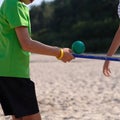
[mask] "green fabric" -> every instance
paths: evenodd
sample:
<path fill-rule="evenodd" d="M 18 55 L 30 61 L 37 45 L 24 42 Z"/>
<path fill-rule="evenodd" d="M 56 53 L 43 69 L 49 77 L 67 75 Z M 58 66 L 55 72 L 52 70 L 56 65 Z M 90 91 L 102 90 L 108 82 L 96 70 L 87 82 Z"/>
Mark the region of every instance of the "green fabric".
<path fill-rule="evenodd" d="M 27 6 L 21 2 L 17 0 L 4 0 L 4 1 L 0 9 L 0 76 L 11 77 L 17 77 L 28 78 L 30 77 L 29 72 L 29 52 L 23 50 L 20 45 L 18 39 L 16 35 L 15 28 L 19 26 L 24 26 L 28 27 L 29 34 L 30 32 L 31 34 L 31 27 L 30 23 L 29 10 Z"/>

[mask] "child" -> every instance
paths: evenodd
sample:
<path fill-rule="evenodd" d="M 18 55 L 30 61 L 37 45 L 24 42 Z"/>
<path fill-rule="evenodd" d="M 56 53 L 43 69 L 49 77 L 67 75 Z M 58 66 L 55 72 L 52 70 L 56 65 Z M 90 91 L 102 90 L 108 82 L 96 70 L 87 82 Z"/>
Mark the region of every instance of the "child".
<path fill-rule="evenodd" d="M 115 35 L 112 43 L 108 51 L 107 56 L 111 56 L 116 52 L 120 45 L 120 25 Z M 109 77 L 111 73 L 111 71 L 109 67 L 110 63 L 110 61 L 105 61 L 104 65 L 103 66 L 103 72 L 105 76 Z M 118 15 L 120 19 L 120 2 L 119 0 L 118 11 Z"/>
<path fill-rule="evenodd" d="M 64 62 L 68 62 L 75 58 L 72 56 L 71 51 L 69 48 L 61 48 L 49 46 L 33 40 L 30 36 L 31 30 L 30 26 L 29 11 L 25 4 L 29 4 L 34 1 L 32 0 L 4 0 L 4 1 L 0 9 L 0 101 L 5 115 L 12 115 L 12 119 L 15 120 L 41 120 L 38 107 L 35 93 L 34 84 L 30 79 L 29 68 L 29 52 L 47 55 L 54 56 L 60 60 Z"/>

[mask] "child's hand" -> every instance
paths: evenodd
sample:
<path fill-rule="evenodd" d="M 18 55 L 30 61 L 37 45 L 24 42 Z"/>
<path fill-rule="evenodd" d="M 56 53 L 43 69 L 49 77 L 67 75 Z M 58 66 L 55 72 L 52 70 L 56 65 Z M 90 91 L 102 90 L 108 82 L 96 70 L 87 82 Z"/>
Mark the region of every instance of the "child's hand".
<path fill-rule="evenodd" d="M 109 68 L 109 61 L 105 61 L 103 68 L 103 74 L 107 77 L 109 77 L 111 73 L 110 69 Z"/>
<path fill-rule="evenodd" d="M 72 50 L 68 48 L 64 48 L 60 50 L 60 57 L 59 55 L 58 59 L 61 60 L 66 63 L 66 62 L 70 62 L 73 58 L 74 60 L 74 56 L 72 54 Z"/>

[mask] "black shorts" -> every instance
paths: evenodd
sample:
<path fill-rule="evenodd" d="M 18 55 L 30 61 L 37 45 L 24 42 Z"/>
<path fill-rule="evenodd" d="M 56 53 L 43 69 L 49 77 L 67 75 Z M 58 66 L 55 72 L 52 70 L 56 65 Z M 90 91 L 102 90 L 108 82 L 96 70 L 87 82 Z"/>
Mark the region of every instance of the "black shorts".
<path fill-rule="evenodd" d="M 5 77 L 0 77 L 0 101 L 3 111 L 5 115 L 13 115 L 17 118 L 19 118 L 25 116 L 31 115 L 39 112 L 38 104 L 37 103 L 35 89 L 34 84 L 30 79 L 24 78 Z"/>

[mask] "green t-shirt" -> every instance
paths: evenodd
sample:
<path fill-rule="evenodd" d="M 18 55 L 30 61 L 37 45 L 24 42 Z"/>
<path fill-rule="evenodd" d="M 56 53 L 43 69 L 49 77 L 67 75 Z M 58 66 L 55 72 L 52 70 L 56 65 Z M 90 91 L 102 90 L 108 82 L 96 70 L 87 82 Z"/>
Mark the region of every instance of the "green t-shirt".
<path fill-rule="evenodd" d="M 30 32 L 31 34 L 31 29 L 29 13 L 29 8 L 23 3 L 18 0 L 4 0 L 4 1 L 0 9 L 0 76 L 11 77 L 15 77 L 28 78 L 30 77 L 29 68 L 29 52 L 23 50 L 21 47 L 16 34 L 15 29 L 15 28 L 20 26 L 24 26 L 28 27 L 29 34 Z"/>

